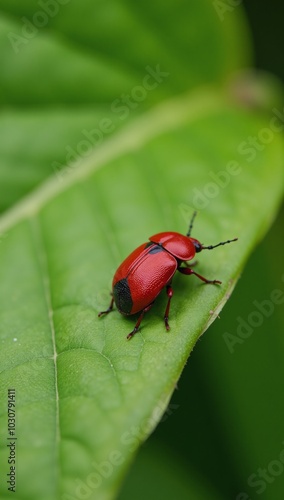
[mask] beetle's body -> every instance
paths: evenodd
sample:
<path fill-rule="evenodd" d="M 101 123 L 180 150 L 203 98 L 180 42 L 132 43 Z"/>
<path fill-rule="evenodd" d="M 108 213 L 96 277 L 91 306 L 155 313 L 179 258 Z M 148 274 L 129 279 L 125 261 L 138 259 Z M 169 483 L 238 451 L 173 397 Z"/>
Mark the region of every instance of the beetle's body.
<path fill-rule="evenodd" d="M 166 232 L 164 233 L 159 233 L 149 238 L 149 242 L 143 244 L 136 249 L 124 260 L 115 273 L 112 284 L 114 301 L 119 311 L 125 315 L 131 315 L 140 312 L 154 301 L 164 287 L 169 284 L 178 267 L 178 261 L 189 261 L 195 256 L 195 249 L 194 245 L 189 238 L 179 233 L 173 232 Z"/>
<path fill-rule="evenodd" d="M 134 314 L 141 311 L 155 300 L 161 291 L 170 280 L 176 271 L 177 267 L 177 263 L 176 259 L 159 245 L 145 243 L 132 252 L 129 256 L 119 267 L 115 274 L 113 281 L 113 295 L 115 303 L 118 309 L 122 314 L 129 315 Z"/>
<path fill-rule="evenodd" d="M 194 271 L 188 266 L 187 262 L 193 259 L 196 253 L 204 249 L 211 249 L 235 240 L 229 240 L 214 246 L 205 247 L 197 240 L 190 237 L 193 221 L 196 214 L 194 213 L 188 232 L 186 236 L 176 232 L 164 232 L 156 234 L 150 237 L 148 242 L 141 245 L 137 248 L 124 260 L 115 273 L 112 284 L 112 300 L 109 307 L 106 311 L 102 311 L 98 316 L 110 312 L 113 308 L 114 301 L 120 313 L 124 315 L 130 315 L 141 312 L 133 331 L 127 337 L 129 340 L 137 331 L 144 315 L 152 306 L 155 300 L 164 287 L 167 290 L 168 300 L 164 318 L 166 328 L 169 329 L 168 318 L 171 300 L 173 293 L 171 282 L 174 275 L 177 270 L 183 274 L 194 274 L 206 283 L 221 284 L 219 280 L 208 280 Z M 183 262 L 186 267 L 182 266 Z"/>

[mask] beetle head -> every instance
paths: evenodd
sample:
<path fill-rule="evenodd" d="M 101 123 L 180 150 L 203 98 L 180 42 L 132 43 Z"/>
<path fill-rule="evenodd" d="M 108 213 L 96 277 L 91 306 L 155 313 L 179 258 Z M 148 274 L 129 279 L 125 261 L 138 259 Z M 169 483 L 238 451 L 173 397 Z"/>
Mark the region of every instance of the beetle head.
<path fill-rule="evenodd" d="M 197 239 L 191 238 L 190 239 L 193 244 L 195 248 L 196 253 L 202 252 L 201 251 L 204 247 L 202 245 Z"/>

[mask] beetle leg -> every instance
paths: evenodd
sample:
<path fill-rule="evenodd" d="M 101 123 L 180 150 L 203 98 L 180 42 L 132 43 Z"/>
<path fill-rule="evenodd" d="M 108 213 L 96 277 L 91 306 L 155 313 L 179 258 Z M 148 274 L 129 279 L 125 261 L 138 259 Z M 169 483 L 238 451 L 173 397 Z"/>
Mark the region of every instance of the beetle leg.
<path fill-rule="evenodd" d="M 149 311 L 152 306 L 154 302 L 152 302 L 152 303 L 143 309 L 137 321 L 133 330 L 127 335 L 127 339 L 130 340 L 135 334 L 138 330 L 145 313 Z"/>
<path fill-rule="evenodd" d="M 193 274 L 195 275 L 204 282 L 208 284 L 221 284 L 222 282 L 218 280 L 209 280 L 197 273 L 191 269 L 186 267 L 178 267 L 178 271 L 182 273 L 183 274 L 189 275 Z"/>
<path fill-rule="evenodd" d="M 103 316 L 101 315 L 107 314 L 113 310 L 113 308 L 114 300 L 113 295 L 109 306 L 107 310 L 103 311 L 101 311 L 98 315 L 98 317 Z"/>
<path fill-rule="evenodd" d="M 172 295 L 173 297 L 173 290 L 170 284 L 169 283 L 166 287 L 166 291 L 168 298 L 168 300 L 164 316 L 164 320 L 166 329 L 169 330 L 170 328 L 168 321 L 169 315 L 170 306 Z"/>

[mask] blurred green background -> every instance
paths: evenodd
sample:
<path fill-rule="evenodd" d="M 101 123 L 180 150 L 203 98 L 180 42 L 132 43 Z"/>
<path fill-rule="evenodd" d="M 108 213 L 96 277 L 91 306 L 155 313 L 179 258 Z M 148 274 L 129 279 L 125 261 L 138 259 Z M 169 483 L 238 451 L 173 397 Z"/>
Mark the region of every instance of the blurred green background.
<path fill-rule="evenodd" d="M 270 298 L 271 292 L 277 289 L 284 291 L 284 263 L 283 258 L 284 236 L 284 205 L 274 225 L 250 258 L 232 297 L 222 312 L 220 320 L 216 320 L 197 344 L 184 370 L 173 397 L 167 414 L 154 433 L 142 447 L 122 489 L 119 500 L 162 498 L 168 500 L 174 498 L 195 500 L 191 492 L 192 476 L 222 500 L 282 500 L 284 490 L 284 443 L 284 398 L 283 394 L 284 366 L 283 350 L 284 344 L 284 305 L 276 305 L 273 313 L 240 344 L 233 346 L 234 352 L 230 352 L 223 337 L 225 331 L 235 336 L 239 317 L 246 321 L 251 313 L 257 310 L 254 301 L 261 302 Z M 284 80 L 283 58 L 280 53 L 283 46 L 283 20 L 279 13 L 280 1 L 274 0 L 269 5 L 255 0 L 243 1 L 250 28 L 254 50 L 255 68 L 270 72 Z M 201 490 L 200 499 L 210 500 L 211 496 Z M 186 430 L 195 428 L 194 434 Z"/>

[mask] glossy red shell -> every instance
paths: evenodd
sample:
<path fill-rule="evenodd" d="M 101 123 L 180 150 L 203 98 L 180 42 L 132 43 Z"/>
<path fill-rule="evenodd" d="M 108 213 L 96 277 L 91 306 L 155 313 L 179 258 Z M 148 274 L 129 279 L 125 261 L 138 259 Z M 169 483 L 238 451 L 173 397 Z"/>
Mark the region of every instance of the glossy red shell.
<path fill-rule="evenodd" d="M 196 252 L 194 244 L 189 237 L 188 237 L 176 232 L 162 232 L 149 237 L 150 241 L 160 245 L 169 252 L 176 258 L 183 261 L 187 261 L 193 259 Z"/>
<path fill-rule="evenodd" d="M 177 268 L 177 263 L 176 258 L 171 255 L 160 246 L 156 245 L 152 245 L 148 242 L 141 245 L 130 254 L 122 263 L 118 268 L 113 279 L 113 292 L 116 305 L 119 311 L 123 314 L 130 315 L 139 312 L 154 301 L 161 291 L 171 279 Z"/>

